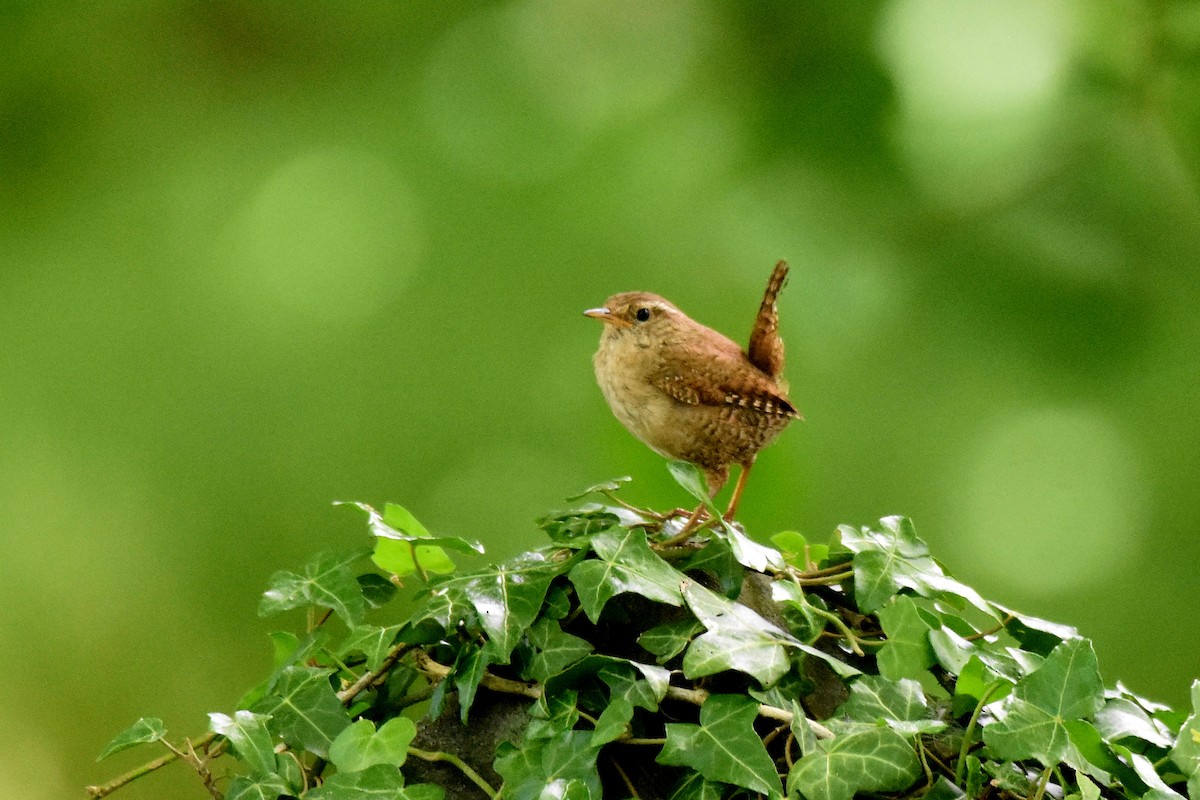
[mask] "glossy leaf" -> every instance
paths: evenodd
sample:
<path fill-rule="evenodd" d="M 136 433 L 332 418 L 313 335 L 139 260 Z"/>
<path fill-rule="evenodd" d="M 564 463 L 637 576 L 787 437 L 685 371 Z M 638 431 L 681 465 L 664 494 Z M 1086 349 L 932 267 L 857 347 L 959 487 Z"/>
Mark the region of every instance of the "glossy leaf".
<path fill-rule="evenodd" d="M 224 795 L 225 800 L 276 800 L 282 795 L 291 793 L 291 789 L 279 775 L 271 773 L 252 776 L 236 776 L 230 783 Z"/>
<path fill-rule="evenodd" d="M 540 553 L 529 553 L 520 558 L 471 573 L 453 575 L 437 579 L 434 585 L 435 593 L 464 599 L 472 606 L 480 624 L 488 636 L 489 657 L 492 663 L 507 664 L 513 650 L 523 637 L 526 630 L 538 616 L 551 580 L 573 563 L 549 561 Z"/>
<path fill-rule="evenodd" d="M 1105 740 L 1116 741 L 1127 738 L 1136 738 L 1159 747 L 1170 748 L 1173 744 L 1172 738 L 1160 728 L 1147 712 L 1131 700 L 1120 698 L 1108 700 L 1095 716 L 1095 726 Z"/>
<path fill-rule="evenodd" d="M 1021 680 L 1010 697 L 1004 701 L 1004 718 L 984 729 L 984 741 L 997 758 L 1017 760 L 1036 757 L 1044 766 L 1060 762 L 1066 754 L 1069 743 L 1069 733 L 1063 722 L 1091 716 L 1103 705 L 1103 689 L 1094 652 L 1090 642 L 1084 639 L 1074 639 L 1060 644 L 1037 670 Z"/>
<path fill-rule="evenodd" d="M 859 609 L 865 613 L 875 612 L 901 589 L 909 589 L 923 596 L 953 596 L 966 600 L 989 616 L 994 616 L 993 607 L 974 590 L 947 576 L 931 556 L 926 543 L 917 537 L 911 521 L 902 517 L 893 516 L 881 519 L 879 531 L 865 527 L 858 529 L 845 525 L 838 528 L 842 544 L 853 553 L 855 598 Z"/>
<path fill-rule="evenodd" d="M 405 717 L 393 717 L 376 730 L 375 724 L 368 720 L 360 719 L 342 730 L 329 748 L 329 760 L 342 772 L 359 772 L 379 763 L 399 767 L 405 762 L 410 744 L 416 733 L 416 727 L 413 721 Z"/>
<path fill-rule="evenodd" d="M 697 634 L 705 630 L 704 626 L 696 619 L 682 619 L 659 625 L 644 632 L 638 639 L 638 644 L 657 657 L 658 663 L 664 663 L 683 651 Z"/>
<path fill-rule="evenodd" d="M 611 597 L 624 592 L 632 592 L 656 601 L 675 606 L 681 605 L 680 589 L 681 575 L 651 550 L 642 531 L 634 529 L 611 529 L 594 536 L 591 544 L 597 558 L 583 560 L 571 570 L 569 577 L 577 592 L 579 601 L 590 620 L 597 622 L 604 606 Z"/>
<path fill-rule="evenodd" d="M 690 609 L 707 631 L 692 641 L 685 654 L 682 667 L 685 675 L 690 678 L 702 677 L 727 670 L 736 670 L 753 676 L 765 686 L 775 682 L 791 667 L 786 648 L 794 648 L 825 661 L 841 676 L 858 674 L 858 670 L 813 647 L 804 644 L 768 621 L 748 607 L 727 599 L 697 584 L 688 582 L 683 589 L 683 595 Z"/>
<path fill-rule="evenodd" d="M 337 736 L 350 722 L 349 716 L 330 685 L 329 678 L 333 670 L 293 666 L 285 669 L 276 692 L 263 698 L 251 710 L 270 716 L 268 725 L 272 732 L 281 737 L 293 748 L 307 750 L 323 758 L 328 756 L 329 748 Z"/>
<path fill-rule="evenodd" d="M 829 740 L 817 740 L 815 750 L 804 755 L 789 772 L 787 786 L 789 794 L 799 792 L 809 800 L 848 800 L 861 792 L 886 792 L 903 790 L 912 785 L 922 772 L 914 748 L 905 738 L 889 727 L 858 726 Z"/>
<path fill-rule="evenodd" d="M 402 627 L 398 625 L 383 627 L 368 625 L 361 625 L 353 627 L 339 649 L 340 654 L 344 657 L 355 652 L 361 652 L 367 659 L 367 669 L 375 671 L 381 667 L 384 659 L 391 650 Z"/>
<path fill-rule="evenodd" d="M 254 773 L 265 774 L 274 772 L 275 766 L 274 739 L 267 727 L 268 717 L 245 710 L 237 710 L 232 718 L 224 713 L 209 713 L 210 730 L 227 738 L 242 761 L 246 763 Z"/>
<path fill-rule="evenodd" d="M 779 795 L 781 786 L 773 763 L 753 725 L 758 713 L 758 703 L 743 695 L 710 695 L 701 707 L 699 724 L 671 723 L 666 724 L 666 743 L 656 760 L 663 764 L 690 767 L 709 780 L 729 783 L 756 792 Z"/>
<path fill-rule="evenodd" d="M 556 737 L 523 742 L 519 747 L 505 741 L 497 749 L 494 767 L 504 780 L 504 800 L 549 800 L 553 798 L 580 798 L 584 800 L 602 800 L 602 791 L 595 760 L 599 749 L 591 745 L 591 731 L 568 731 Z"/>
<path fill-rule="evenodd" d="M 111 740 L 97 757 L 97 761 L 102 760 L 113 754 L 137 745 L 164 740 L 166 734 L 165 727 L 161 719 L 143 717 Z"/>
<path fill-rule="evenodd" d="M 530 679 L 541 682 L 588 655 L 594 648 L 587 640 L 564 632 L 557 620 L 541 619 L 529 629 L 529 641 L 536 651 L 526 673 Z"/>
<path fill-rule="evenodd" d="M 1191 685 L 1192 713 L 1186 718 L 1177 735 L 1170 754 L 1172 760 L 1188 779 L 1189 795 L 1194 798 L 1200 798 L 1200 678 Z"/>
<path fill-rule="evenodd" d="M 260 617 L 286 610 L 310 606 L 333 609 L 348 625 L 357 624 L 366 609 L 362 590 L 349 566 L 364 556 L 363 552 L 345 554 L 321 555 L 306 565 L 302 573 L 283 571 L 276 572 L 269 581 L 269 588 L 264 592 L 259 608 Z"/>
<path fill-rule="evenodd" d="M 904 736 L 937 733 L 946 728 L 946 723 L 932 719 L 920 684 L 914 680 L 904 679 L 893 682 L 881 676 L 861 676 L 850 685 L 851 696 L 838 710 L 838 715 L 853 721 L 868 723 L 881 722 Z"/>
<path fill-rule="evenodd" d="M 385 765 L 378 765 L 359 772 L 340 772 L 327 780 L 320 786 L 309 790 L 304 796 L 305 800 L 444 800 L 444 790 L 431 784 L 423 784 L 405 787 L 402 775 L 396 767 Z"/>
<path fill-rule="evenodd" d="M 915 602 L 910 597 L 894 596 L 877 614 L 887 639 L 886 644 L 878 651 L 877 656 L 880 673 L 889 680 L 897 681 L 904 678 L 916 678 L 933 664 L 935 659 L 929 636 L 932 628 L 923 617 Z"/>

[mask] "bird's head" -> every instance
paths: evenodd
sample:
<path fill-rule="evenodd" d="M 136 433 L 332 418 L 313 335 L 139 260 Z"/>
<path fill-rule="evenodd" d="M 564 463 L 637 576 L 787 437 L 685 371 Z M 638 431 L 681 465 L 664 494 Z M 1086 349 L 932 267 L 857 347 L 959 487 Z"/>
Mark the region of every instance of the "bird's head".
<path fill-rule="evenodd" d="M 655 294 L 642 292 L 626 292 L 609 297 L 603 306 L 583 311 L 586 316 L 599 320 L 605 324 L 605 336 L 621 337 L 628 333 L 636 340 L 647 342 L 662 338 L 689 319 L 682 312 L 667 300 Z"/>

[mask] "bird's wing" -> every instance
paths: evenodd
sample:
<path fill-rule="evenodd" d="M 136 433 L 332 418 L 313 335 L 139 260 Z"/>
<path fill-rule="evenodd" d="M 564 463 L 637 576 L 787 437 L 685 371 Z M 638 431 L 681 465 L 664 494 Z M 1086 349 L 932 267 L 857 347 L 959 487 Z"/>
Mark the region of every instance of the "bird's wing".
<path fill-rule="evenodd" d="M 729 406 L 755 409 L 763 413 L 791 417 L 800 417 L 799 413 L 775 383 L 748 363 L 745 355 L 733 345 L 732 351 L 728 348 L 707 348 L 703 351 L 684 349 L 673 351 L 671 359 L 660 364 L 648 377 L 654 386 L 677 401 L 690 405 Z"/>

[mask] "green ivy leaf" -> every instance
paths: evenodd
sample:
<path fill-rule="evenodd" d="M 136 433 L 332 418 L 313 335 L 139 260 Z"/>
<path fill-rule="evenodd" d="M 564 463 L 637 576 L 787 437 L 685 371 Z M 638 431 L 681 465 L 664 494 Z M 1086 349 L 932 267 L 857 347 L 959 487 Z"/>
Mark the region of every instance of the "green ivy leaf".
<path fill-rule="evenodd" d="M 113 754 L 135 746 L 141 744 L 164 740 L 166 733 L 165 726 L 161 719 L 143 717 L 111 740 L 105 747 L 97 758 L 98 762 Z"/>
<path fill-rule="evenodd" d="M 589 800 L 602 800 L 602 789 L 596 766 L 596 759 L 599 749 L 591 745 L 591 732 L 570 730 L 550 738 L 523 742 L 519 747 L 505 741 L 497 747 L 494 767 L 504 780 L 503 800 L 547 800 L 554 798 Z"/>
<path fill-rule="evenodd" d="M 352 628 L 338 651 L 343 658 L 353 652 L 360 652 L 367 657 L 367 668 L 372 671 L 378 670 L 395 643 L 396 637 L 403 626 L 399 625 L 384 627 L 369 625 L 360 625 Z"/>
<path fill-rule="evenodd" d="M 435 537 L 404 507 L 394 504 L 386 504 L 383 515 L 365 503 L 336 503 L 358 508 L 368 514 L 368 528 L 377 539 L 372 559 L 380 568 L 399 576 L 409 575 L 417 571 L 418 564 L 427 573 L 447 574 L 454 571 L 455 565 L 446 553 L 445 548 L 468 553 L 482 554 L 485 550 L 480 543 L 457 537 Z"/>
<path fill-rule="evenodd" d="M 842 544 L 854 554 L 855 597 L 860 611 L 871 614 L 879 609 L 903 587 L 927 597 L 948 596 L 964 599 L 989 616 L 996 616 L 993 607 L 974 590 L 949 577 L 931 557 L 926 543 L 917 537 L 911 520 L 891 515 L 880 520 L 880 530 L 876 531 L 866 527 L 859 529 L 844 524 L 838 528 Z"/>
<path fill-rule="evenodd" d="M 435 594 L 465 598 L 473 608 L 483 629 L 488 635 L 488 650 L 491 663 L 507 664 L 514 649 L 538 615 L 552 579 L 573 565 L 574 561 L 550 562 L 541 553 L 528 553 L 516 559 L 475 572 L 438 578 L 433 587 Z"/>
<path fill-rule="evenodd" d="M 717 513 L 710 496 L 705 476 L 698 466 L 689 462 L 680 460 L 672 460 L 667 463 L 668 471 L 674 480 L 691 496 L 708 507 L 711 512 Z"/>
<path fill-rule="evenodd" d="M 849 800 L 860 792 L 886 792 L 903 790 L 912 785 L 922 772 L 914 749 L 903 736 L 888 727 L 870 726 L 857 726 L 828 740 L 818 740 L 814 751 L 803 756 L 795 763 L 788 776 L 787 786 L 789 794 L 800 792 L 809 800 Z"/>
<path fill-rule="evenodd" d="M 538 682 L 543 682 L 553 675 L 590 654 L 594 648 L 587 640 L 564 632 L 557 621 L 543 618 L 538 620 L 529 630 L 529 641 L 536 651 L 525 673 L 529 678 Z"/>
<path fill-rule="evenodd" d="M 291 789 L 279 775 L 272 773 L 249 776 L 237 776 L 230 783 L 225 794 L 225 800 L 277 800 L 281 795 L 290 794 Z"/>
<path fill-rule="evenodd" d="M 878 666 L 881 674 L 889 680 L 895 681 L 905 678 L 915 678 L 924 672 L 933 664 L 935 659 L 929 636 L 932 627 L 924 618 L 915 601 L 906 596 L 894 596 L 877 614 L 887 639 L 886 644 L 877 652 Z"/>
<path fill-rule="evenodd" d="M 361 719 L 344 728 L 331 745 L 329 751 L 329 760 L 342 772 L 358 772 L 378 764 L 385 764 L 399 767 L 405 762 L 409 746 L 416 733 L 416 726 L 411 719 L 404 717 L 392 717 L 377 730 L 373 722 Z"/>
<path fill-rule="evenodd" d="M 586 546 L 594 535 L 608 529 L 620 527 L 622 522 L 621 517 L 615 510 L 598 504 L 586 504 L 584 507 L 555 512 L 538 519 L 536 524 L 556 543 L 572 547 Z"/>
<path fill-rule="evenodd" d="M 251 710 L 270 717 L 268 727 L 292 747 L 307 750 L 323 758 L 328 757 L 329 748 L 338 734 L 350 723 L 349 716 L 330 685 L 329 678 L 334 670 L 292 666 L 283 671 L 280 683 L 274 694 L 269 694 L 253 706 Z"/>
<path fill-rule="evenodd" d="M 622 476 L 592 485 L 575 495 L 566 498 L 567 502 L 573 502 L 592 494 L 607 494 L 618 491 L 623 485 L 632 481 L 631 476 Z"/>
<path fill-rule="evenodd" d="M 355 625 L 366 611 L 362 590 L 349 565 L 361 559 L 366 553 L 356 552 L 347 554 L 322 554 L 306 565 L 302 574 L 286 571 L 276 572 L 271 578 L 259 606 L 259 615 L 263 616 L 299 607 L 314 606 L 333 609 L 348 625 Z"/>
<path fill-rule="evenodd" d="M 623 733 L 632 719 L 635 706 L 654 712 L 667 692 L 670 674 L 667 670 L 633 662 L 617 662 L 603 666 L 597 674 L 609 688 L 609 702 L 597 720 L 593 731 L 592 744 L 598 747 L 615 739 Z"/>
<path fill-rule="evenodd" d="M 1175 764 L 1188 778 L 1189 797 L 1200 798 L 1200 678 L 1191 685 L 1192 713 L 1188 716 L 1179 731 L 1170 753 L 1171 759 Z"/>
<path fill-rule="evenodd" d="M 1124 698 L 1109 699 L 1095 715 L 1095 726 L 1105 740 L 1114 742 L 1129 737 L 1136 738 L 1163 748 L 1171 748 L 1174 743 L 1172 737 L 1159 727 L 1146 711 L 1132 701 Z"/>
<path fill-rule="evenodd" d="M 675 566 L 679 573 L 703 572 L 712 577 L 720 593 L 732 599 L 736 598 L 739 594 L 745 578 L 746 570 L 735 558 L 728 540 L 722 537 L 712 537 L 705 546 Z"/>
<path fill-rule="evenodd" d="M 624 592 L 632 592 L 656 601 L 675 606 L 682 605 L 679 588 L 681 575 L 651 550 L 642 531 L 614 528 L 601 533 L 592 538 L 592 548 L 598 558 L 583 560 L 570 571 L 569 578 L 577 592 L 580 603 L 591 622 L 597 622 L 604 606 L 611 597 Z"/>
<path fill-rule="evenodd" d="M 245 710 L 238 710 L 233 717 L 220 713 L 209 713 L 210 729 L 214 732 L 227 738 L 240 758 L 249 766 L 253 773 L 264 774 L 275 772 L 274 740 L 267 727 L 268 717 Z"/>
<path fill-rule="evenodd" d="M 659 625 L 644 632 L 638 639 L 638 644 L 657 658 L 658 663 L 664 663 L 682 652 L 696 635 L 704 630 L 704 626 L 696 619 L 681 619 Z"/>
<path fill-rule="evenodd" d="M 754 791 L 776 796 L 780 794 L 781 786 L 772 760 L 753 726 L 758 712 L 758 704 L 746 696 L 718 694 L 708 697 L 700 709 L 700 724 L 670 723 L 666 725 L 667 742 L 657 758 L 658 763 L 692 768 L 709 780 L 725 782 Z"/>
<path fill-rule="evenodd" d="M 946 723 L 932 719 L 920 684 L 916 681 L 908 679 L 892 681 L 880 676 L 862 676 L 851 684 L 849 698 L 837 711 L 851 721 L 867 723 L 881 722 L 904 736 L 938 733 L 946 728 Z"/>
<path fill-rule="evenodd" d="M 984 741 L 997 758 L 1016 760 L 1036 758 L 1044 765 L 1049 766 L 1061 761 L 1068 751 L 1069 733 L 1063 722 L 1093 715 L 1103 704 L 1103 688 L 1094 651 L 1088 639 L 1078 639 L 1061 643 L 1034 672 L 1019 681 L 1011 696 L 1004 701 L 1005 718 L 984 728 Z"/>
<path fill-rule="evenodd" d="M 459 650 L 452 673 L 458 696 L 461 722 L 465 725 L 478 688 L 486 672 L 487 666 L 491 663 L 483 648 L 475 645 L 466 645 Z"/>
<path fill-rule="evenodd" d="M 687 774 L 676 783 L 668 800 L 723 800 L 726 796 L 729 785 L 719 782 L 709 781 L 697 772 L 692 772 Z"/>
<path fill-rule="evenodd" d="M 305 800 L 444 800 L 444 790 L 431 784 L 422 784 L 405 788 L 402 775 L 396 767 L 387 765 L 377 765 L 360 772 L 340 772 L 327 780 L 320 786 L 309 790 L 304 796 Z"/>
<path fill-rule="evenodd" d="M 384 576 L 372 572 L 358 575 L 357 580 L 368 608 L 374 609 L 379 608 L 391 601 L 397 593 L 397 586 Z"/>
<path fill-rule="evenodd" d="M 786 563 L 781 553 L 773 548 L 760 544 L 749 537 L 732 523 L 722 520 L 723 529 L 728 539 L 733 556 L 742 565 L 757 572 L 766 572 L 783 570 Z"/>
<path fill-rule="evenodd" d="M 684 656 L 682 667 L 687 678 L 697 678 L 728 670 L 740 671 L 755 677 L 765 686 L 772 684 L 788 671 L 791 663 L 784 648 L 791 647 L 826 661 L 841 676 L 858 675 L 858 670 L 813 647 L 803 644 L 765 619 L 750 608 L 723 597 L 697 584 L 689 582 L 683 586 L 683 595 L 690 610 L 707 630 L 692 641 Z"/>

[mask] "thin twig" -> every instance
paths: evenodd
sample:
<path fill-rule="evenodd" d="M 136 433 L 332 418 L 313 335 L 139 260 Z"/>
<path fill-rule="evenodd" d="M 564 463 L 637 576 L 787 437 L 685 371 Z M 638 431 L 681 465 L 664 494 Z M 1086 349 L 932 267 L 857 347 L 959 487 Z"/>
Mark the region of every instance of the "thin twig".
<path fill-rule="evenodd" d="M 104 784 L 87 786 L 85 790 L 91 798 L 103 798 L 135 780 L 153 772 L 177 760 L 184 755 L 183 751 L 163 741 L 163 743 L 171 752 L 138 766 Z M 205 747 L 218 737 L 216 733 L 209 733 L 194 742 L 196 746 Z"/>
<path fill-rule="evenodd" d="M 349 705 L 355 698 L 359 694 L 388 673 L 403 654 L 409 649 L 410 645 L 401 643 L 392 648 L 385 657 L 378 670 L 368 671 L 361 676 L 350 686 L 338 692 L 337 696 L 343 705 Z"/>
<path fill-rule="evenodd" d="M 609 761 L 622 780 L 631 797 L 635 800 L 639 800 L 640 796 L 629 777 L 614 757 Z"/>

